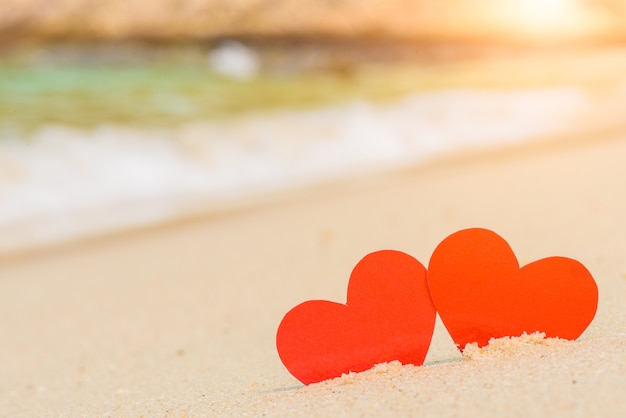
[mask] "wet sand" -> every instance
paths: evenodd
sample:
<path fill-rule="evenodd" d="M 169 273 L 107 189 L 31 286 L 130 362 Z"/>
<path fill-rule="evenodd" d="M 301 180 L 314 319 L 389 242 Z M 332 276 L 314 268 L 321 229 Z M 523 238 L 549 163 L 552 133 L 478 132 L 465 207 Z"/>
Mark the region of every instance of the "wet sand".
<path fill-rule="evenodd" d="M 622 416 L 626 409 L 626 255 L 626 163 L 626 132 L 603 135 L 571 145 L 529 146 L 519 150 L 433 164 L 402 172 L 286 195 L 249 209 L 211 215 L 168 225 L 0 259 L 0 416 L 126 416 L 411 416 Z M 518 343 L 508 348 L 463 359 L 439 322 L 424 367 L 386 365 L 365 373 L 305 387 L 296 381 L 281 364 L 274 346 L 275 332 L 284 312 L 305 299 L 344 301 L 350 269 L 366 253 L 385 248 L 403 250 L 427 264 L 432 250 L 448 234 L 467 227 L 488 227 L 508 240 L 522 264 L 556 254 L 578 259 L 594 274 L 601 294 L 596 319 L 577 342 Z"/>

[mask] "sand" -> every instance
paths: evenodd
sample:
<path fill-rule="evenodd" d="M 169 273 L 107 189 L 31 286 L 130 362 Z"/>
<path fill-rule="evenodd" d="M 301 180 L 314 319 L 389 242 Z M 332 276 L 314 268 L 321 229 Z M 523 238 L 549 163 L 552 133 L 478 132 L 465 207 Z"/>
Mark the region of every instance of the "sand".
<path fill-rule="evenodd" d="M 626 135 L 621 131 L 568 145 L 532 146 L 508 152 L 445 161 L 410 170 L 271 198 L 263 204 L 167 225 L 0 259 L 0 416 L 179 417 L 228 416 L 622 416 L 626 411 L 626 198 Z M 348 276 L 355 263 L 368 252 L 389 247 L 410 253 L 426 264 L 434 247 L 448 234 L 466 227 L 488 227 L 507 239 L 523 264 L 552 254 L 580 259 L 594 275 L 601 291 L 597 316 L 578 342 L 519 339 L 462 358 L 439 321 L 424 367 L 385 364 L 370 371 L 304 387 L 289 374 L 279 360 L 274 345 L 275 331 L 285 311 L 305 299 L 344 301 Z"/>

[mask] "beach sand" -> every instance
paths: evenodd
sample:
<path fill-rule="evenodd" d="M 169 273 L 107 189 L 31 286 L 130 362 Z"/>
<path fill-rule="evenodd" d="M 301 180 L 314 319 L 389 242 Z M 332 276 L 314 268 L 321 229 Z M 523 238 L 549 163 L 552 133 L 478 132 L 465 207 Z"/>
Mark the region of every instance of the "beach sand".
<path fill-rule="evenodd" d="M 0 417 L 51 417 L 354 416 L 623 416 L 626 412 L 626 196 L 626 132 L 605 133 L 570 145 L 529 145 L 512 151 L 443 160 L 415 169 L 277 196 L 261 204 L 151 228 L 0 259 Z M 307 299 L 325 299 L 344 302 L 347 282 L 353 266 L 367 253 L 386 248 L 406 251 L 426 265 L 435 246 L 450 233 L 467 227 L 486 227 L 507 238 L 522 264 L 556 254 L 580 260 L 594 274 L 600 293 L 598 312 L 590 327 L 577 342 L 523 340 L 463 359 L 439 321 L 424 367 L 384 365 L 373 370 L 305 387 L 295 380 L 280 363 L 274 344 L 277 325 L 290 308 Z"/>

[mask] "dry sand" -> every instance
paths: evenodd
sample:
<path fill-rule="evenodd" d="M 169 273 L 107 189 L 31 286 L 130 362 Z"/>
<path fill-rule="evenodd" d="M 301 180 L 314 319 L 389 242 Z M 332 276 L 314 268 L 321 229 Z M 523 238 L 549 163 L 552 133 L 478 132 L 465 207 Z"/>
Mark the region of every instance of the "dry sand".
<path fill-rule="evenodd" d="M 380 177 L 285 196 L 254 208 L 209 216 L 180 223 L 2 259 L 0 263 L 0 417 L 38 416 L 189 417 L 199 416 L 624 416 L 626 409 L 626 136 L 621 132 L 568 146 L 538 147 L 439 164 Z M 275 330 L 283 314 L 298 302 L 317 298 L 344 301 L 348 276 L 354 264 L 368 252 L 389 247 L 408 252 L 426 264 L 437 243 L 451 232 L 468 227 L 487 227 L 507 238 L 523 264 L 553 254 L 580 259 L 595 276 L 600 290 L 599 308 L 594 322 L 578 342 L 523 340 L 461 358 L 439 322 L 425 367 L 382 365 L 371 371 L 303 387 L 281 365 L 274 346 Z"/>

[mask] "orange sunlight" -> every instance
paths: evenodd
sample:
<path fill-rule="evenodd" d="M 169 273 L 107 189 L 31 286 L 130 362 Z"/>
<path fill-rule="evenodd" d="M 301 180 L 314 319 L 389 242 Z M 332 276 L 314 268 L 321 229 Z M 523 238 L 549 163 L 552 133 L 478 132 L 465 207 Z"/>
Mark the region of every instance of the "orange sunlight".
<path fill-rule="evenodd" d="M 544 38 L 558 38 L 562 36 L 581 35 L 589 31 L 592 25 L 592 20 L 588 11 L 576 0 L 515 0 L 504 2 L 498 2 L 494 4 L 494 17 L 501 19 L 500 21 L 520 33 L 527 36 L 540 36 Z"/>

